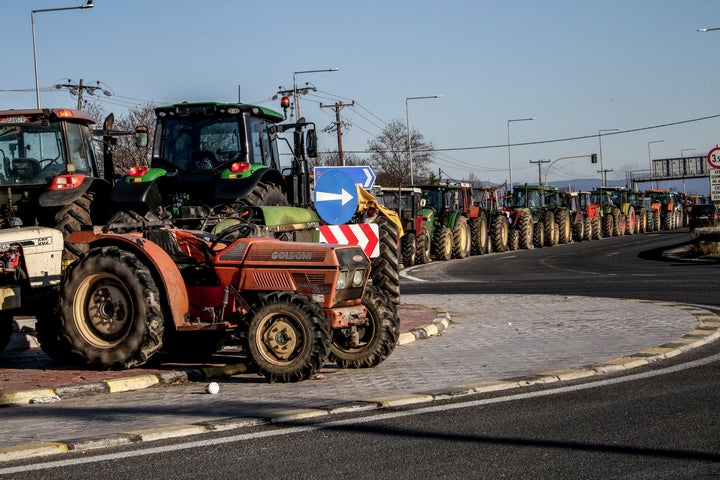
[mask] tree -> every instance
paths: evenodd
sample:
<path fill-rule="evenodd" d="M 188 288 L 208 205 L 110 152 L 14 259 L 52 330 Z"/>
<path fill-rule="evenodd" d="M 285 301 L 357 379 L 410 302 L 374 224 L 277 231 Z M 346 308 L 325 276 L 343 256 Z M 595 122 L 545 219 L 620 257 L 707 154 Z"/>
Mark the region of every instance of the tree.
<path fill-rule="evenodd" d="M 126 134 L 115 137 L 116 143 L 112 150 L 113 154 L 114 175 L 125 175 L 131 167 L 149 165 L 149 156 L 151 145 L 146 148 L 138 148 L 135 144 L 133 132 L 137 126 L 147 126 L 149 139 L 153 139 L 155 120 L 154 107 L 150 104 L 144 104 L 130 109 L 125 113 L 114 120 L 112 130 L 116 132 L 125 132 Z M 96 103 L 88 103 L 85 110 L 95 119 L 97 128 L 102 128 L 107 117 L 103 108 Z M 102 146 L 100 146 L 100 155 L 102 155 Z"/>
<path fill-rule="evenodd" d="M 320 152 L 317 158 L 310 159 L 310 167 L 325 166 L 341 166 L 339 155 L 337 151 L 331 151 L 328 149 L 323 152 Z M 343 157 L 345 166 L 363 166 L 369 163 L 353 153 L 344 152 Z"/>
<path fill-rule="evenodd" d="M 376 173 L 377 183 L 384 186 L 406 186 L 410 184 L 410 164 L 408 160 L 407 144 L 408 140 L 408 130 L 402 122 L 396 120 L 389 123 L 378 136 L 368 142 L 368 149 L 372 154 L 370 165 Z M 411 129 L 410 140 L 413 168 L 413 176 L 415 181 L 426 178 L 431 174 L 430 165 L 433 160 L 433 144 L 425 142 L 423 134 Z"/>

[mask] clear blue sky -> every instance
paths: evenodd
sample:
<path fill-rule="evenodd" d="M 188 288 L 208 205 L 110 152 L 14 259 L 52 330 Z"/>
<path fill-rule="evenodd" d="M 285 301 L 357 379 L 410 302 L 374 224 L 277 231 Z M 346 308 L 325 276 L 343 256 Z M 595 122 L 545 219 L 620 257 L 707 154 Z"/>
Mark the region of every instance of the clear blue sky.
<path fill-rule="evenodd" d="M 147 101 L 161 104 L 182 101 L 234 101 L 255 102 L 280 110 L 277 101 L 268 100 L 280 87 L 292 88 L 293 72 L 338 67 L 338 72 L 297 75 L 299 85 L 310 82 L 319 92 L 301 98 L 301 114 L 322 128 L 334 121 L 334 112 L 318 105 L 356 100 L 356 107 L 342 109 L 343 119 L 354 125 L 344 136 L 344 150 L 359 152 L 391 120 L 406 121 L 405 97 L 443 95 L 441 99 L 409 101 L 410 125 L 442 152 L 433 166 L 460 180 L 472 172 L 481 180 L 501 183 L 508 178 L 507 120 L 532 117 L 536 120 L 510 123 L 511 144 L 588 136 L 592 138 L 511 147 L 513 181 L 537 181 L 538 169 L 533 161 L 599 152 L 598 132 L 602 129 L 633 130 L 720 114 L 718 93 L 720 32 L 697 33 L 698 27 L 720 27 L 720 3 L 716 0 L 608 0 L 402 1 L 366 1 L 124 0 L 96 0 L 94 9 L 36 13 L 35 20 L 41 88 L 69 80 L 100 81 L 116 95 L 102 98 L 106 110 L 122 114 L 127 106 Z M 610 179 L 624 179 L 626 170 L 648 168 L 648 141 L 665 140 L 650 146 L 653 159 L 704 154 L 720 142 L 720 117 L 707 120 L 629 133 L 611 134 L 602 137 L 603 165 Z M 82 5 L 86 0 L 4 0 L 0 25 L 5 37 L 0 85 L 0 108 L 35 107 L 31 10 Z M 549 180 L 598 177 L 600 167 L 585 159 L 560 161 L 552 168 Z M 77 101 L 65 91 L 41 91 L 42 106 L 71 106 Z M 335 135 L 320 133 L 320 150 L 336 148 Z"/>

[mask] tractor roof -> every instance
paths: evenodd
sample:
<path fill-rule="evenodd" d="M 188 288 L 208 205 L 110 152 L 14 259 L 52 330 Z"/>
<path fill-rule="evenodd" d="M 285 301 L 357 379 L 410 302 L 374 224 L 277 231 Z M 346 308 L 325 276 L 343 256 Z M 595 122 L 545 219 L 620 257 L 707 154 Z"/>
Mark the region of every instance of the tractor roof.
<path fill-rule="evenodd" d="M 54 108 L 44 108 L 42 109 L 18 109 L 0 110 L 0 123 L 25 123 L 36 122 L 44 120 L 55 121 L 64 120 L 87 124 L 95 123 L 93 117 L 86 113 L 78 110 Z"/>
<path fill-rule="evenodd" d="M 278 123 L 284 120 L 284 116 L 277 112 L 268 108 L 260 106 L 248 104 L 208 102 L 202 102 L 192 103 L 184 102 L 182 103 L 159 107 L 155 109 L 156 115 L 167 114 L 172 114 L 180 116 L 190 116 L 194 115 L 201 116 L 211 116 L 221 114 L 226 114 L 233 115 L 242 112 L 271 121 L 271 122 Z"/>

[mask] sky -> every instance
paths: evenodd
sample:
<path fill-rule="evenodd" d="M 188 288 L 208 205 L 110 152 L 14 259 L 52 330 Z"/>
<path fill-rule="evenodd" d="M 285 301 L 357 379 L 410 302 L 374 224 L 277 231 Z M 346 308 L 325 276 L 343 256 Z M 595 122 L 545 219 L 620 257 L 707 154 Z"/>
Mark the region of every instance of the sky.
<path fill-rule="evenodd" d="M 94 0 L 94 8 L 35 13 L 38 73 L 42 107 L 72 107 L 78 100 L 56 84 L 79 83 L 102 86 L 111 96 L 98 92 L 95 97 L 107 112 L 123 115 L 127 108 L 149 103 L 159 105 L 187 101 L 251 102 L 281 111 L 278 100 L 270 99 L 280 90 L 308 84 L 318 89 L 299 98 L 301 114 L 321 129 L 335 121 L 334 109 L 319 106 L 356 102 L 341 109 L 342 120 L 350 125 L 343 135 L 343 150 L 367 159 L 367 145 L 389 122 L 399 121 L 422 134 L 437 150 L 432 169 L 458 181 L 470 177 L 493 183 L 513 182 L 562 181 L 578 178 L 600 178 L 601 163 L 591 164 L 589 158 L 563 158 L 602 152 L 602 166 L 609 180 L 625 180 L 626 171 L 648 169 L 650 159 L 705 155 L 720 142 L 720 64 L 717 60 L 720 31 L 698 32 L 700 27 L 720 27 L 720 3 L 716 0 L 497 0 L 332 1 L 160 0 Z M 36 107 L 31 11 L 83 5 L 86 0 L 4 0 L 0 26 L 5 36 L 0 83 L 0 109 Z M 319 133 L 319 150 L 337 150 L 336 135 Z M 333 72 L 293 73 L 335 68 Z M 417 96 L 442 96 L 438 98 L 405 100 Z"/>

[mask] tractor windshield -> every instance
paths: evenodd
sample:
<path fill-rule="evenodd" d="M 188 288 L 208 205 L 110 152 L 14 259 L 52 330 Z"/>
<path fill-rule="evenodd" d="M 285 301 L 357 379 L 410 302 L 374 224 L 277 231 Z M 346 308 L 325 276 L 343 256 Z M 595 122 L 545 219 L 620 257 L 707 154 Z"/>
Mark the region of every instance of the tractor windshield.
<path fill-rule="evenodd" d="M 651 192 L 650 191 L 649 196 L 654 204 L 655 203 L 667 204 L 671 203 L 670 200 L 669 192 Z"/>
<path fill-rule="evenodd" d="M 229 162 L 245 162 L 256 163 L 256 158 L 252 155 L 248 160 L 248 149 L 246 143 L 246 135 L 242 125 L 242 117 L 232 116 L 196 117 L 195 116 L 166 118 L 158 121 L 156 138 L 161 140 L 154 146 L 153 161 L 153 166 L 164 166 L 168 164 L 183 170 L 209 170 Z M 261 164 L 263 156 L 259 157 Z M 158 161 L 162 164 L 156 165 Z"/>
<path fill-rule="evenodd" d="M 522 189 L 513 189 L 513 207 L 529 207 L 531 208 L 544 206 L 541 197 L 540 191 L 536 190 Z"/>
<path fill-rule="evenodd" d="M 447 208 L 452 204 L 452 192 L 448 190 L 433 189 L 431 190 L 423 190 L 423 198 L 425 199 L 426 203 L 425 202 L 426 207 L 432 208 L 439 211 L 439 210 Z"/>
<path fill-rule="evenodd" d="M 66 162 L 65 138 L 61 122 L 29 122 L 13 124 L 7 123 L 0 124 L 0 159 L 2 167 L 0 171 L 0 186 L 35 185 L 43 185 L 49 183 L 56 176 L 67 171 Z M 67 137 L 73 170 L 78 173 L 95 173 L 90 171 L 95 162 L 91 143 L 91 134 L 88 126 L 72 123 L 65 123 L 67 130 Z"/>

